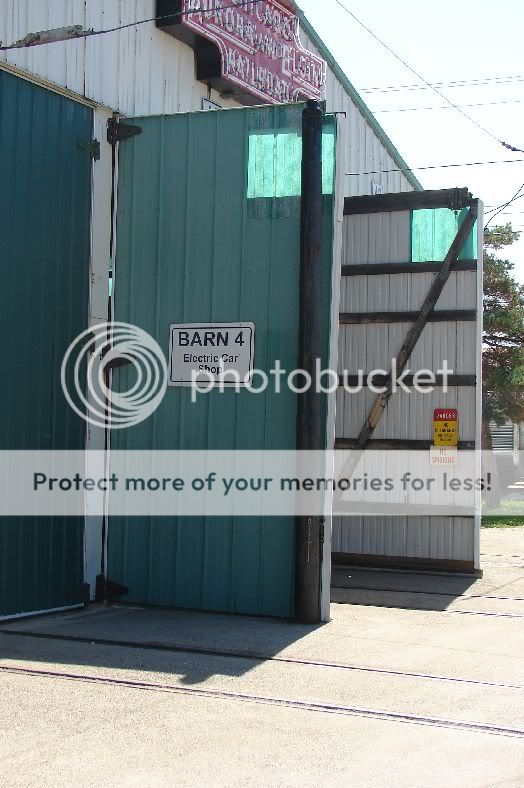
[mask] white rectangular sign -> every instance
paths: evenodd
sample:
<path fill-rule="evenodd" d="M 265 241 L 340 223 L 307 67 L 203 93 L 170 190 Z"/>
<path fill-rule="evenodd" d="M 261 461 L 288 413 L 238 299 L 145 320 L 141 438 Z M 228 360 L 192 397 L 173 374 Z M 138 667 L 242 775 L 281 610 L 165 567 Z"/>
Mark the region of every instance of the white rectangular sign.
<path fill-rule="evenodd" d="M 170 328 L 170 348 L 169 365 L 171 386 L 186 386 L 199 381 L 205 383 L 211 379 L 219 383 L 224 377 L 224 385 L 235 386 L 238 379 L 243 387 L 251 380 L 254 364 L 255 323 L 201 323 L 199 324 L 173 324 Z"/>

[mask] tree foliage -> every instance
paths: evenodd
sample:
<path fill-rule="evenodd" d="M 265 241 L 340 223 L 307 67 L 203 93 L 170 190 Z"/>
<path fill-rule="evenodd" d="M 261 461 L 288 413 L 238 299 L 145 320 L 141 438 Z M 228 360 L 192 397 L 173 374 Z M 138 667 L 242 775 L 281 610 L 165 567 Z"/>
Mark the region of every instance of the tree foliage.
<path fill-rule="evenodd" d="M 500 424 L 508 421 L 519 422 L 524 420 L 524 287 L 515 280 L 513 273 L 514 265 L 496 253 L 517 241 L 520 234 L 512 230 L 511 223 L 486 230 L 484 241 L 484 329 L 483 376 L 484 392 L 483 413 L 484 419 Z"/>

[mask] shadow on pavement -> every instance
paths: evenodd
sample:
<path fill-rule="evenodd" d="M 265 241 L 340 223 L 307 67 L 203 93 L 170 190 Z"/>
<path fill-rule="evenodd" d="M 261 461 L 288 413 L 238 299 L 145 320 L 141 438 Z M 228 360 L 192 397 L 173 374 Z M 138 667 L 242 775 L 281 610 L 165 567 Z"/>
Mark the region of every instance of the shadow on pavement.
<path fill-rule="evenodd" d="M 302 625 L 289 621 L 126 606 L 103 606 L 93 605 L 83 610 L 45 616 L 37 618 L 0 623 L 0 658 L 45 662 L 70 662 L 73 650 L 75 665 L 132 668 L 176 672 L 184 684 L 199 684 L 214 675 L 241 676 L 317 630 L 319 626 Z"/>

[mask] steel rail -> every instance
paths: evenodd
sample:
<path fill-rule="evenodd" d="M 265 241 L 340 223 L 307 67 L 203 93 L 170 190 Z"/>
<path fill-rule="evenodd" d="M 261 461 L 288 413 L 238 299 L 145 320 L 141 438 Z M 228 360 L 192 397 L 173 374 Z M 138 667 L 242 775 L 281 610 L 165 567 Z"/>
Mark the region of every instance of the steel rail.
<path fill-rule="evenodd" d="M 0 666 L 0 673 L 73 681 L 147 691 L 152 691 L 221 700 L 232 700 L 276 706 L 300 710 L 349 716 L 366 717 L 385 721 L 415 724 L 518 738 L 524 738 L 524 729 L 495 724 L 451 719 L 361 707 L 304 701 L 293 699 L 236 692 L 218 689 L 189 687 L 177 684 L 161 683 L 100 676 L 85 673 L 81 674 L 31 668 L 18 668 L 14 666 Z"/>
<path fill-rule="evenodd" d="M 453 677 L 407 671 L 317 660 L 304 659 L 252 652 L 195 647 L 181 644 L 169 644 L 154 642 L 141 642 L 69 635 L 53 633 L 42 633 L 4 629 L 0 629 L 0 635 L 17 636 L 47 640 L 83 643 L 91 645 L 154 651 L 212 657 L 236 659 L 257 662 L 274 662 L 282 664 L 324 668 L 402 677 L 433 681 L 438 681 L 515 690 L 524 690 L 524 685 L 513 684 L 460 677 Z"/>

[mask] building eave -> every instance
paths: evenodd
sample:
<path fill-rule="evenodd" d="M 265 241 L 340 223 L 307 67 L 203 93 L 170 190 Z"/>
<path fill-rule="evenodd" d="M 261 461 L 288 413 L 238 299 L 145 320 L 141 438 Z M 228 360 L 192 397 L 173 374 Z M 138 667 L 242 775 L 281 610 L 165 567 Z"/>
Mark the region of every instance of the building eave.
<path fill-rule="evenodd" d="M 336 60 L 307 18 L 303 11 L 297 7 L 297 11 L 302 28 L 313 43 L 350 96 L 352 100 L 407 179 L 416 190 L 423 190 L 424 188 L 407 164 L 391 140 L 372 113 Z"/>

